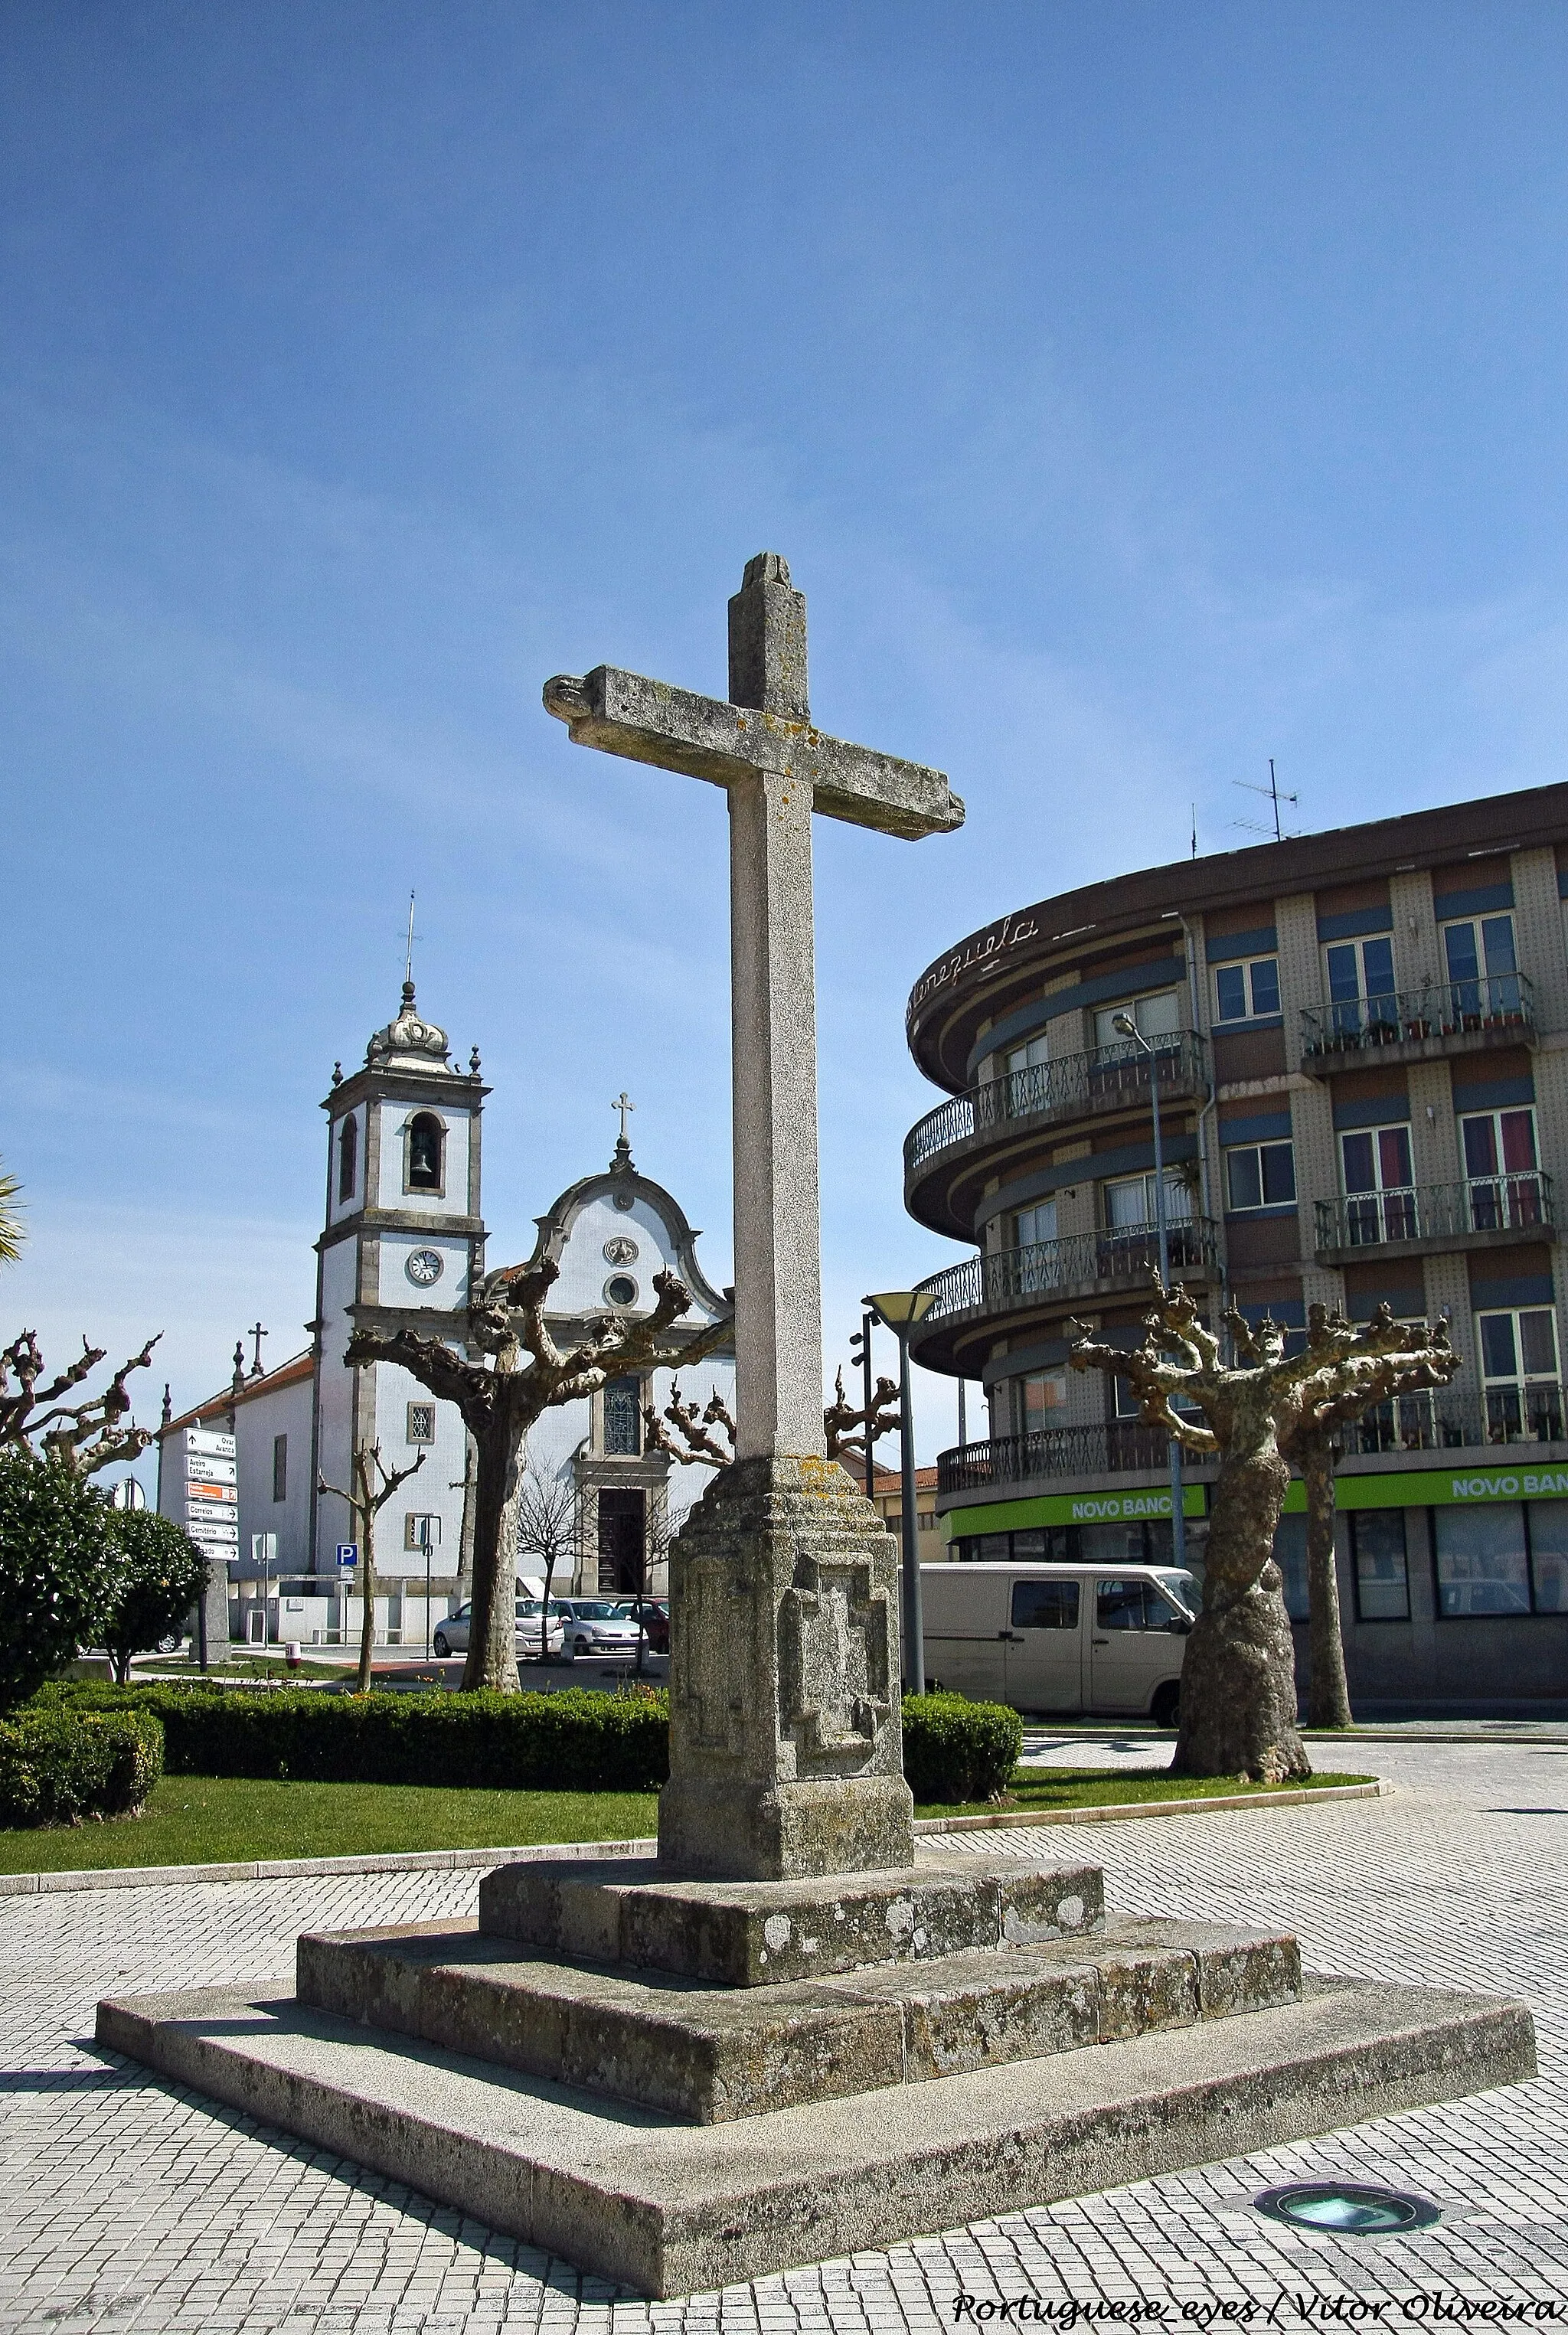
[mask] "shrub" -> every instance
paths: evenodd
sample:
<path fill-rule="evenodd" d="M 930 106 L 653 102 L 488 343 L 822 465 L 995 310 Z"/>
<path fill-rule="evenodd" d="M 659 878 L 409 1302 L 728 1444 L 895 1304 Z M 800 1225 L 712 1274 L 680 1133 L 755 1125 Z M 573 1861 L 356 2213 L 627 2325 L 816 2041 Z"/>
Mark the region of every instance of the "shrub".
<path fill-rule="evenodd" d="M 131 1815 L 139 1812 L 163 1770 L 163 1732 L 156 1718 L 143 1710 L 92 1711 L 61 1706 L 24 1711 L 0 1725 L 0 1826 L 10 1828 L 79 1823 L 85 1818 Z"/>
<path fill-rule="evenodd" d="M 940 1692 L 906 1697 L 903 1705 L 904 1768 L 917 1804 L 989 1800 L 1005 1792 L 1022 1749 L 1022 1722 L 1017 1711 L 1000 1704 L 973 1701 L 956 1693 Z"/>
<path fill-rule="evenodd" d="M 208 1568 L 204 1555 L 172 1520 L 153 1511 L 110 1511 L 112 1582 L 101 1627 L 102 1640 L 112 1658 L 116 1677 L 124 1683 L 133 1654 L 156 1647 L 162 1639 L 179 1629 L 206 1588 Z"/>
<path fill-rule="evenodd" d="M 109 1498 L 60 1460 L 44 1459 L 19 1446 L 0 1450 L 0 1712 L 21 1703 L 97 1634 L 107 1601 L 112 1560 Z"/>
<path fill-rule="evenodd" d="M 668 1776 L 668 1700 L 663 1696 L 617 1698 L 575 1689 L 556 1693 L 338 1694 L 304 1687 L 256 1692 L 161 1684 L 54 1690 L 58 1703 L 73 1709 L 147 1709 L 162 1721 L 169 1772 L 312 1780 L 582 1791 L 636 1791 L 654 1789 Z"/>
<path fill-rule="evenodd" d="M 304 1687 L 256 1691 L 207 1689 L 173 1683 L 118 1688 L 86 1684 L 51 1688 L 40 1708 L 150 1710 L 162 1721 L 169 1773 L 573 1791 L 654 1790 L 668 1776 L 668 1696 L 653 1689 L 620 1698 L 573 1689 L 556 1693 L 338 1694 Z M 949 1693 L 906 1698 L 904 1706 L 904 1767 L 917 1803 L 989 1799 L 1005 1790 L 1021 1748 L 1021 1721 L 1014 1710 Z"/>

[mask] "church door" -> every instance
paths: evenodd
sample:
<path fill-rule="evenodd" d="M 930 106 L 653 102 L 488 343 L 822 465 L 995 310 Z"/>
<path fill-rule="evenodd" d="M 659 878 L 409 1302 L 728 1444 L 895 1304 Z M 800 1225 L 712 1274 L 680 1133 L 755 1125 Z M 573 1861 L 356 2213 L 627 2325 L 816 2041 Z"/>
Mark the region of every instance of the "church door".
<path fill-rule="evenodd" d="M 623 1596 L 638 1595 L 644 1588 L 645 1556 L 645 1492 L 641 1488 L 600 1490 L 598 1503 L 599 1592 Z"/>

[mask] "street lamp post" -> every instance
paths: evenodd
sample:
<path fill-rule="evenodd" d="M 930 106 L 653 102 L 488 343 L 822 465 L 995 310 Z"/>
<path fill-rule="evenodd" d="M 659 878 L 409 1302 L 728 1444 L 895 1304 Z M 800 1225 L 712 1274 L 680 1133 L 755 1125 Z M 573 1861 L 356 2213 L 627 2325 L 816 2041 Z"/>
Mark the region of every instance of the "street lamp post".
<path fill-rule="evenodd" d="M 886 1292 L 862 1300 L 897 1339 L 900 1359 L 901 1533 L 903 1594 L 903 1654 L 907 1691 L 920 1693 L 924 1688 L 923 1611 L 919 1558 L 917 1503 L 908 1340 L 911 1332 L 935 1300 L 932 1291 Z"/>
<path fill-rule="evenodd" d="M 1156 1196 L 1156 1220 L 1161 1286 L 1170 1289 L 1168 1220 L 1164 1168 L 1157 1050 L 1139 1030 L 1130 1013 L 1123 1012 L 1115 1016 L 1114 1028 L 1134 1042 L 1149 1058 Z M 1172 1546 L 1173 1562 L 1177 1567 L 1186 1568 L 1185 1495 L 1180 1438 L 1171 1436 L 1168 1448 L 1173 1531 Z"/>

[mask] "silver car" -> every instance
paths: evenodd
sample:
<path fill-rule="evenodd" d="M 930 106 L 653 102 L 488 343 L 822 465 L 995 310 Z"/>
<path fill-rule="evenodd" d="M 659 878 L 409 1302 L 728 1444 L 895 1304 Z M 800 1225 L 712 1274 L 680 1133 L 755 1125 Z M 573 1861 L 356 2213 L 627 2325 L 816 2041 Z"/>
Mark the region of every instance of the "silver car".
<path fill-rule="evenodd" d="M 623 1603 L 615 1601 L 576 1599 L 568 1602 L 567 1639 L 576 1655 L 616 1653 L 635 1656 L 640 1636 L 638 1626 Z"/>
<path fill-rule="evenodd" d="M 518 1598 L 516 1602 L 514 1646 L 518 1657 L 537 1659 L 541 1654 L 542 1602 L 538 1599 Z M 432 1642 L 434 1654 L 440 1658 L 469 1651 L 472 1606 L 465 1602 L 457 1613 L 450 1616 L 435 1630 Z M 566 1642 L 566 1628 L 552 1602 L 547 1651 L 553 1655 L 564 1652 Z"/>

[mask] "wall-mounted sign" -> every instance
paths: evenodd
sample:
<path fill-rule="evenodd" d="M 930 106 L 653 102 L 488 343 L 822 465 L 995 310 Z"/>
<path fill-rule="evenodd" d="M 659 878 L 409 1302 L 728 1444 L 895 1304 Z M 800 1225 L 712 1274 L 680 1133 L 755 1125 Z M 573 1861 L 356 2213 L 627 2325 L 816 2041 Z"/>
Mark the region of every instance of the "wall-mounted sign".
<path fill-rule="evenodd" d="M 1145 1518 L 1170 1518 L 1173 1502 L 1168 1489 L 1141 1488 L 1046 1497 L 955 1509 L 944 1518 L 953 1537 L 1055 1525 L 1129 1522 Z M 1184 1487 L 1184 1516 L 1201 1519 L 1206 1513 L 1204 1486 Z"/>

